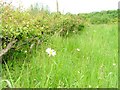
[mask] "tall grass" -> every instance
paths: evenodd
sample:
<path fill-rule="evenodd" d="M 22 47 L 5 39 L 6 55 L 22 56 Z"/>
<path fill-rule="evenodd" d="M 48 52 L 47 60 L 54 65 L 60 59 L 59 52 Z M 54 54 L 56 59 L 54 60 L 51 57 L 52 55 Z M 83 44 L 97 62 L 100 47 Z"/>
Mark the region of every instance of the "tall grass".
<path fill-rule="evenodd" d="M 43 43 L 38 49 L 34 50 L 31 54 L 27 54 L 26 57 L 20 58 L 20 60 L 19 61 L 19 57 L 16 53 L 16 57 L 13 60 L 9 60 L 3 67 L 2 73 L 3 79 L 8 79 L 11 83 L 13 87 L 19 88 L 62 88 L 66 87 L 75 88 L 79 87 L 80 88 L 117 88 L 118 86 L 118 36 L 117 25 L 95 25 L 93 26 L 87 27 L 86 30 L 82 31 L 79 33 L 70 37 L 66 38 L 60 37 L 56 35 L 55 35 L 50 38 L 49 39 L 47 43 Z M 49 47 L 53 48 L 56 52 L 56 56 L 54 57 L 49 57 L 45 51 Z M 7 83 L 3 83 L 3 87 L 5 87 Z"/>

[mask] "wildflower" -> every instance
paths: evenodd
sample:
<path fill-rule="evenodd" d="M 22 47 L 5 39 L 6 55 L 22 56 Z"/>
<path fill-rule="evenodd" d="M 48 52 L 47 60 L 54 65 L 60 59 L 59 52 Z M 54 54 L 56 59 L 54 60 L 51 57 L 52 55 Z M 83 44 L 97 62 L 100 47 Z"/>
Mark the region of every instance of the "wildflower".
<path fill-rule="evenodd" d="M 99 88 L 99 86 L 96 86 L 96 88 Z"/>
<path fill-rule="evenodd" d="M 78 48 L 75 50 L 80 51 L 80 49 Z"/>
<path fill-rule="evenodd" d="M 24 52 L 27 53 L 27 51 Z"/>
<path fill-rule="evenodd" d="M 89 88 L 91 88 L 91 85 L 89 85 Z"/>
<path fill-rule="evenodd" d="M 46 52 L 47 52 L 49 56 L 55 56 L 56 55 L 56 51 L 52 50 L 54 49 L 48 48 L 47 47 Z"/>
<path fill-rule="evenodd" d="M 72 32 L 75 33 L 75 31 Z"/>
<path fill-rule="evenodd" d="M 113 62 L 113 66 L 116 66 L 115 62 L 114 64 Z"/>

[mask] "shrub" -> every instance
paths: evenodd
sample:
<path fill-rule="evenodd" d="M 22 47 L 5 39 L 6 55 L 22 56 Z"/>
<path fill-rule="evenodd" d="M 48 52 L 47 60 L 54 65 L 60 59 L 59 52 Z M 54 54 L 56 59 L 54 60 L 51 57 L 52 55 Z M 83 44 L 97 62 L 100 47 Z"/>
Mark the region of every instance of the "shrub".
<path fill-rule="evenodd" d="M 36 47 L 42 43 L 42 42 L 46 41 L 49 36 L 57 33 L 59 35 L 64 36 L 68 36 L 70 33 L 77 32 L 83 29 L 84 27 L 83 23 L 81 22 L 79 18 L 74 15 L 68 14 L 64 15 L 60 13 L 52 13 L 50 14 L 47 10 L 47 12 L 42 10 L 38 12 L 40 13 L 32 14 L 30 10 L 26 11 L 23 12 L 18 9 L 14 10 L 12 9 L 10 5 L 7 5 L 3 7 L 4 12 L 2 14 L 2 45 L 3 49 L 6 48 L 9 43 L 15 40 L 17 40 L 17 41 L 12 48 L 12 52 L 19 51 L 24 53 L 25 51 L 30 52 L 30 49 L 31 51 L 32 47 Z M 12 56 L 12 54 L 9 50 L 9 55 Z"/>

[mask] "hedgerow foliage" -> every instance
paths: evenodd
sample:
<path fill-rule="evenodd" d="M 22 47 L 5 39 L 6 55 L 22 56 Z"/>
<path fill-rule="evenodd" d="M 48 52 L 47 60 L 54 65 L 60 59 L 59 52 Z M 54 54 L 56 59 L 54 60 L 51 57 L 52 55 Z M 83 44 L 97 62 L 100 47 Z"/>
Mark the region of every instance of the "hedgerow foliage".
<path fill-rule="evenodd" d="M 108 10 L 108 11 L 94 12 L 87 14 L 79 14 L 80 17 L 84 18 L 84 20 L 85 20 L 91 24 L 111 24 L 119 22 L 118 21 L 118 10 Z"/>
<path fill-rule="evenodd" d="M 17 41 L 14 46 L 12 50 L 14 50 L 11 52 L 17 51 L 26 52 L 24 51 L 29 51 L 32 47 L 33 46 L 37 47 L 35 46 L 42 44 L 40 43 L 46 41 L 49 36 L 55 34 L 62 36 L 68 36 L 72 33 L 76 33 L 84 28 L 84 26 L 82 20 L 76 15 L 68 14 L 64 15 L 58 12 L 59 13 L 51 13 L 47 11 L 43 10 L 38 11 L 40 12 L 35 13 L 34 14 L 32 10 L 22 11 L 18 9 L 11 9 L 13 8 L 9 5 L 7 5 L 3 7 L 2 20 L 2 47 L 5 48 L 8 44 L 9 43 L 14 40 L 18 40 Z"/>
<path fill-rule="evenodd" d="M 73 34 L 77 33 L 82 30 L 84 29 L 85 25 L 90 24 L 101 24 L 116 23 L 118 18 L 117 17 L 117 12 L 116 10 L 110 11 L 105 11 L 92 13 L 86 14 L 72 14 L 68 13 L 66 14 L 62 14 L 59 12 L 50 13 L 48 10 L 41 9 L 32 7 L 32 9 L 29 9 L 25 11 L 21 11 L 19 8 L 15 9 L 9 4 L 5 4 L 7 5 L 2 5 L 0 9 L 1 10 L 0 14 L 2 19 L 2 24 L 0 27 L 1 28 L 2 26 L 2 29 L 0 29 L 0 34 L 2 31 L 2 34 L 0 36 L 2 39 L 2 47 L 3 49 L 7 47 L 8 43 L 12 42 L 13 40 L 17 40 L 17 41 L 9 52 L 8 52 L 10 56 L 16 51 L 23 52 L 28 51 L 28 52 L 33 48 L 31 47 L 35 47 L 39 45 L 43 42 L 47 41 L 47 37 L 48 38 L 52 35 L 56 34 L 65 37 L 70 36 Z"/>

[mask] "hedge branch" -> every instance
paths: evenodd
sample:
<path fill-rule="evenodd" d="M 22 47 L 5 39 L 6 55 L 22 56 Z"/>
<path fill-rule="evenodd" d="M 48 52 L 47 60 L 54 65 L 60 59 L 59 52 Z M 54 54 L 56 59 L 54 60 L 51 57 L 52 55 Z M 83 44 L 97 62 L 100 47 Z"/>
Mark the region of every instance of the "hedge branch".
<path fill-rule="evenodd" d="M 3 48 L 0 52 L 0 57 L 4 55 L 4 54 L 8 52 L 8 50 L 12 48 L 13 44 L 18 40 L 14 40 L 10 42 L 4 50 Z"/>

